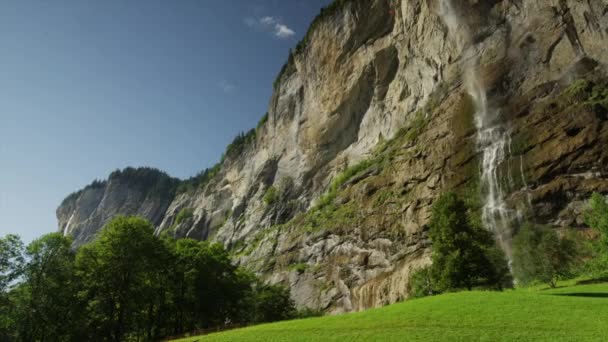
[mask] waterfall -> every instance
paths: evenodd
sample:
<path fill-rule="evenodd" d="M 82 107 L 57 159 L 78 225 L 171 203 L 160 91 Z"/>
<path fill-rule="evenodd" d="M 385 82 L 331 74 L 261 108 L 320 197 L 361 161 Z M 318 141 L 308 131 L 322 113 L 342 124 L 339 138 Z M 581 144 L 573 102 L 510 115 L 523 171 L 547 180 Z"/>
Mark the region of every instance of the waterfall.
<path fill-rule="evenodd" d="M 69 228 L 72 220 L 73 220 L 75 214 L 75 210 L 71 215 L 63 231 L 63 235 L 66 236 L 69 232 Z"/>
<path fill-rule="evenodd" d="M 468 93 L 471 97 L 475 106 L 475 123 L 477 131 L 477 150 L 481 157 L 480 170 L 480 184 L 483 202 L 482 211 L 482 222 L 487 229 L 493 232 L 497 240 L 510 259 L 511 224 L 518 213 L 508 208 L 505 200 L 506 190 L 501 181 L 512 185 L 513 181 L 509 168 L 503 172 L 500 167 L 504 162 L 509 161 L 511 141 L 509 128 L 501 120 L 501 113 L 500 108 L 493 108 L 488 100 L 487 90 L 480 72 L 479 47 L 474 44 L 469 28 L 463 21 L 453 6 L 451 0 L 441 0 L 440 5 L 441 17 L 448 27 L 450 35 L 455 39 L 458 45 L 463 51 L 464 73 L 464 81 Z"/>

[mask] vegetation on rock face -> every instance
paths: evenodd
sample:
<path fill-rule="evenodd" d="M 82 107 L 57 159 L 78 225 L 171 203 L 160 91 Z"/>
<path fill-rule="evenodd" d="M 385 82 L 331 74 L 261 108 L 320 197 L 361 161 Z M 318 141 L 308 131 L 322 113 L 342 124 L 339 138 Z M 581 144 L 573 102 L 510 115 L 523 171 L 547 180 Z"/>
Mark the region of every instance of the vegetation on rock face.
<path fill-rule="evenodd" d="M 513 243 L 513 261 L 512 266 L 514 275 L 520 285 L 529 285 L 537 281 L 545 283 L 554 288 L 559 280 L 567 279 L 574 276 L 574 269 L 576 265 L 578 255 L 576 241 L 566 235 L 559 237 L 556 232 L 548 228 L 526 224 L 518 233 L 515 237 Z"/>
<path fill-rule="evenodd" d="M 244 324 L 270 321 L 295 317 L 296 313 L 287 288 L 277 285 L 264 285 L 253 275 L 233 265 L 228 253 L 221 245 L 187 239 L 174 240 L 168 237 L 156 237 L 152 224 L 140 218 L 117 217 L 104 227 L 95 241 L 74 251 L 71 246 L 72 241 L 59 233 L 50 234 L 32 242 L 25 250 L 18 237 L 10 236 L 0 239 L 0 337 L 1 341 L 118 341 L 127 340 L 150 341 L 200 328 L 220 327 L 226 324 Z"/>
<path fill-rule="evenodd" d="M 103 187 L 106 185 L 106 181 L 96 180 L 95 179 L 92 183 L 86 186 L 82 189 L 78 191 L 72 193 L 65 198 L 62 202 L 60 206 L 64 206 L 65 205 L 71 201 L 75 200 L 84 192 L 91 189 L 98 189 Z"/>
<path fill-rule="evenodd" d="M 190 208 L 182 208 L 177 215 L 175 219 L 175 224 L 178 225 L 193 217 L 194 211 L 194 209 Z"/>
<path fill-rule="evenodd" d="M 268 122 L 269 114 L 267 111 L 258 122 L 257 127 L 256 125 L 256 130 L 258 130 L 258 131 Z"/>
<path fill-rule="evenodd" d="M 178 179 L 170 177 L 167 173 L 154 168 L 144 167 L 136 168 L 128 167 L 122 170 L 117 170 L 111 173 L 109 177 L 109 181 L 116 181 L 120 182 L 147 194 L 147 196 L 173 196 L 175 190 L 179 183 Z"/>
<path fill-rule="evenodd" d="M 214 177 L 218 174 L 221 168 L 221 162 L 212 167 L 204 170 L 195 176 L 181 182 L 176 190 L 178 194 L 182 193 L 195 191 L 204 187 Z"/>
<path fill-rule="evenodd" d="M 599 104 L 608 108 L 608 86 L 605 84 L 584 79 L 580 79 L 571 84 L 563 93 L 568 98 L 573 101 L 584 104 Z"/>
<path fill-rule="evenodd" d="M 237 135 L 231 143 L 227 146 L 226 151 L 222 160 L 225 158 L 234 158 L 240 155 L 244 151 L 246 147 L 255 142 L 256 136 L 256 129 L 252 129 L 245 133 L 242 132 Z"/>
<path fill-rule="evenodd" d="M 279 194 L 277 188 L 273 186 L 269 186 L 271 187 L 268 187 L 263 197 L 264 202 L 268 205 L 273 205 L 278 200 L 279 196 Z"/>

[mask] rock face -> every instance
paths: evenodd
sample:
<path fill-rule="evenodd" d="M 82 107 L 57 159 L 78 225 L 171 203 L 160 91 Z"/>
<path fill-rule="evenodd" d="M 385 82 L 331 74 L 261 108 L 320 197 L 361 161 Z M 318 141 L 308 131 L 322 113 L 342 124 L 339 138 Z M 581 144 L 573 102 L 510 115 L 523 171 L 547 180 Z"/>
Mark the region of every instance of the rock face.
<path fill-rule="evenodd" d="M 135 171 L 131 177 L 110 176 L 108 182 L 96 183 L 66 199 L 57 211 L 60 230 L 75 237 L 78 244 L 85 243 L 115 214 L 138 215 L 151 219 L 160 231 L 169 231 L 177 236 L 224 242 L 241 264 L 263 275 L 268 281 L 288 283 L 297 304 L 336 313 L 380 306 L 407 298 L 409 273 L 430 262 L 430 243 L 425 235 L 432 202 L 442 191 L 453 190 L 464 194 L 477 208 L 482 206 L 484 187 L 480 182 L 480 151 L 476 139 L 476 107 L 466 88 L 468 51 L 475 50 L 476 73 L 510 138 L 506 159 L 498 165 L 505 202 L 518 214 L 518 223 L 526 220 L 558 227 L 582 228 L 581 215 L 585 199 L 594 191 L 608 193 L 608 71 L 608 0 L 395 0 L 340 0 L 319 15 L 277 79 L 267 117 L 251 136 L 250 142 L 236 153 L 230 154 L 203 184 L 187 191 L 177 191 L 178 182 L 162 174 L 153 181 L 140 181 Z M 471 32 L 470 42 L 459 41 L 451 34 L 449 21 L 455 18 Z M 445 15 L 446 4 L 452 8 L 455 17 Z"/>

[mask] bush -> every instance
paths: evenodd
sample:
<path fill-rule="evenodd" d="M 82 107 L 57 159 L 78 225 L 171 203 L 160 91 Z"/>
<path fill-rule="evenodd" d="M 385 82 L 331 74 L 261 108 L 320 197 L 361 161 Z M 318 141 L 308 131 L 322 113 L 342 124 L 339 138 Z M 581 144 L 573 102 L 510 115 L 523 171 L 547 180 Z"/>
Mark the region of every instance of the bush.
<path fill-rule="evenodd" d="M 558 280 L 566 279 L 572 277 L 577 255 L 577 250 L 575 241 L 566 236 L 560 237 L 552 230 L 548 228 L 527 224 L 518 232 L 513 241 L 513 271 L 516 278 L 521 285 L 528 285 L 535 282 L 540 282 L 545 283 L 554 288 Z"/>
<path fill-rule="evenodd" d="M 275 204 L 279 197 L 279 193 L 276 187 L 272 186 L 268 187 L 263 197 L 264 202 L 268 205 L 269 205 Z"/>
<path fill-rule="evenodd" d="M 255 305 L 255 322 L 268 322 L 284 320 L 294 318 L 297 314 L 293 300 L 290 297 L 290 293 L 289 288 L 281 285 L 262 285 L 256 290 Z"/>
<path fill-rule="evenodd" d="M 175 220 L 175 224 L 178 225 L 193 217 L 194 209 L 190 208 L 182 208 L 177 215 Z"/>
<path fill-rule="evenodd" d="M 410 275 L 409 283 L 409 293 L 410 297 L 415 298 L 419 298 L 432 295 L 434 294 L 432 275 L 430 266 L 419 269 Z"/>

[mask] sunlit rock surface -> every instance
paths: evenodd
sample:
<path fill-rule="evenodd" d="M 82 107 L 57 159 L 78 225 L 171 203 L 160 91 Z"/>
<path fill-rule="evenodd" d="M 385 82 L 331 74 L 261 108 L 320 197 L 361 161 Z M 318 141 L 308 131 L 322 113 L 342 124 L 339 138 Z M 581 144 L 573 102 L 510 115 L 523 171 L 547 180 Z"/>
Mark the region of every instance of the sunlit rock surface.
<path fill-rule="evenodd" d="M 430 244 L 425 233 L 433 200 L 443 191 L 454 190 L 466 196 L 472 205 L 482 209 L 485 196 L 480 180 L 480 153 L 475 122 L 475 104 L 466 88 L 467 50 L 474 46 L 477 72 L 492 107 L 500 111 L 499 122 L 509 129 L 508 154 L 498 166 L 505 204 L 520 215 L 519 219 L 560 227 L 581 227 L 584 200 L 594 191 L 608 193 L 607 163 L 608 159 L 608 100 L 606 70 L 608 62 L 608 0 L 545 0 L 451 0 L 454 10 L 471 32 L 470 42 L 463 42 L 451 35 L 439 0 L 408 0 L 389 2 L 382 0 L 343 1 L 314 22 L 304 42 L 294 53 L 279 76 L 269 105 L 267 122 L 257 129 L 255 140 L 240 155 L 227 157 L 217 174 L 203 187 L 184 193 L 175 192 L 173 180 L 156 192 L 116 177 L 68 198 L 57 210 L 60 231 L 73 235 L 78 245 L 88 241 L 116 214 L 139 215 L 149 218 L 162 231 L 179 236 L 223 242 L 241 264 L 261 274 L 267 281 L 287 283 L 297 304 L 336 313 L 384 305 L 407 298 L 409 273 L 430 262 Z M 335 178 L 355 164 L 361 167 L 334 188 L 328 202 L 319 200 Z M 263 200 L 271 185 L 278 194 L 274 201 Z M 193 213 L 178 221 L 177 217 L 185 208 Z"/>

